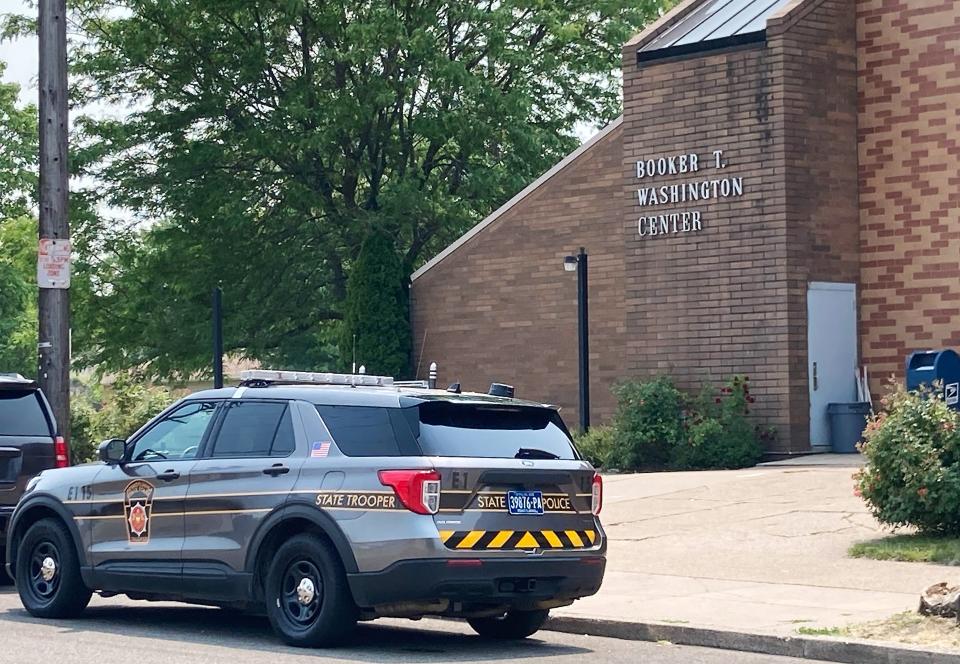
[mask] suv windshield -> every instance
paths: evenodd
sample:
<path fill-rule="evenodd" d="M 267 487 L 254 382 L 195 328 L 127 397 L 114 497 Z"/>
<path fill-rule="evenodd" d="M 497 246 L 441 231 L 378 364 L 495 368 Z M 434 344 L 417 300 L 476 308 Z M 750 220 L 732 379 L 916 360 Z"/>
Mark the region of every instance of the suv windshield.
<path fill-rule="evenodd" d="M 47 419 L 37 390 L 33 389 L 25 390 L 18 390 L 2 389 L 0 393 L 0 436 L 51 436 L 50 424 Z"/>
<path fill-rule="evenodd" d="M 572 460 L 577 458 L 570 442 L 569 435 L 558 413 L 551 409 L 537 407 L 463 404 L 439 401 L 420 404 L 416 409 L 419 413 L 419 442 L 424 454 L 430 456 L 502 458 L 556 459 Z"/>

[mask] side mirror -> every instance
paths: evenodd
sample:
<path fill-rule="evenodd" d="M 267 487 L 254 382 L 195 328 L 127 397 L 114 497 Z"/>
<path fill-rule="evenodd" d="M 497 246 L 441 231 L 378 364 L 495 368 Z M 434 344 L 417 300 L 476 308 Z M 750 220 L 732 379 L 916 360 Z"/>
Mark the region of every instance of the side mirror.
<path fill-rule="evenodd" d="M 122 439 L 109 439 L 100 444 L 98 450 L 98 456 L 101 461 L 110 464 L 117 464 L 122 462 L 125 455 L 126 441 Z"/>

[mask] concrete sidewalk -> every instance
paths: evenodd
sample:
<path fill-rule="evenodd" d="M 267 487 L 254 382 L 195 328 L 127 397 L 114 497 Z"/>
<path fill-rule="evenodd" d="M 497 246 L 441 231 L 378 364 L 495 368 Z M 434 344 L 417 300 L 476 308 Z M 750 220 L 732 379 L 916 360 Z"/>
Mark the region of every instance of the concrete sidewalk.
<path fill-rule="evenodd" d="M 853 495 L 851 475 L 858 465 L 857 457 L 820 459 L 811 459 L 738 471 L 619 475 L 605 476 L 605 504 L 602 517 L 609 540 L 607 577 L 599 594 L 553 613 L 558 616 L 681 625 L 758 634 L 796 636 L 799 627 L 836 627 L 888 617 L 917 607 L 920 590 L 935 582 L 960 578 L 960 569 L 935 565 L 851 559 L 845 553 L 852 543 L 886 534 L 872 518 L 861 500 Z"/>

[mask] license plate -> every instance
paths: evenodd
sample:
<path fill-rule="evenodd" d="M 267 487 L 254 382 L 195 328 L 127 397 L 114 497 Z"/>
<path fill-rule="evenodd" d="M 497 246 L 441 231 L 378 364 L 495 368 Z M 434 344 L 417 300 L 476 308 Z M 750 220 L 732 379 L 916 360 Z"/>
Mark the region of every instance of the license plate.
<path fill-rule="evenodd" d="M 542 491 L 509 491 L 507 494 L 507 501 L 509 513 L 513 515 L 542 515 L 544 512 L 542 495 Z"/>

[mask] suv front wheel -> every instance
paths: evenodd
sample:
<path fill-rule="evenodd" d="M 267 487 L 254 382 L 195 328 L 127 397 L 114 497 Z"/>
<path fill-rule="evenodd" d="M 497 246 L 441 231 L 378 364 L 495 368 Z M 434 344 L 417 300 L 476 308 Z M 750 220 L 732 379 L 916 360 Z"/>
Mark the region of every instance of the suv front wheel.
<path fill-rule="evenodd" d="M 326 543 L 314 536 L 303 534 L 293 537 L 284 543 L 274 555 L 267 572 L 265 582 L 266 610 L 273 629 L 287 644 L 302 647 L 319 647 L 333 645 L 341 641 L 353 631 L 357 618 L 357 610 L 350 592 L 343 567 L 338 557 Z"/>
<path fill-rule="evenodd" d="M 532 635 L 540 629 L 546 621 L 549 614 L 549 610 L 535 610 L 529 611 L 511 610 L 502 616 L 468 619 L 469 625 L 482 637 L 501 640 L 522 639 Z"/>
<path fill-rule="evenodd" d="M 16 561 L 16 584 L 22 603 L 30 614 L 43 618 L 66 618 L 78 616 L 89 603 L 92 594 L 81 579 L 79 562 L 72 538 L 63 524 L 57 520 L 48 518 L 36 522 L 28 529 L 19 546 Z"/>

